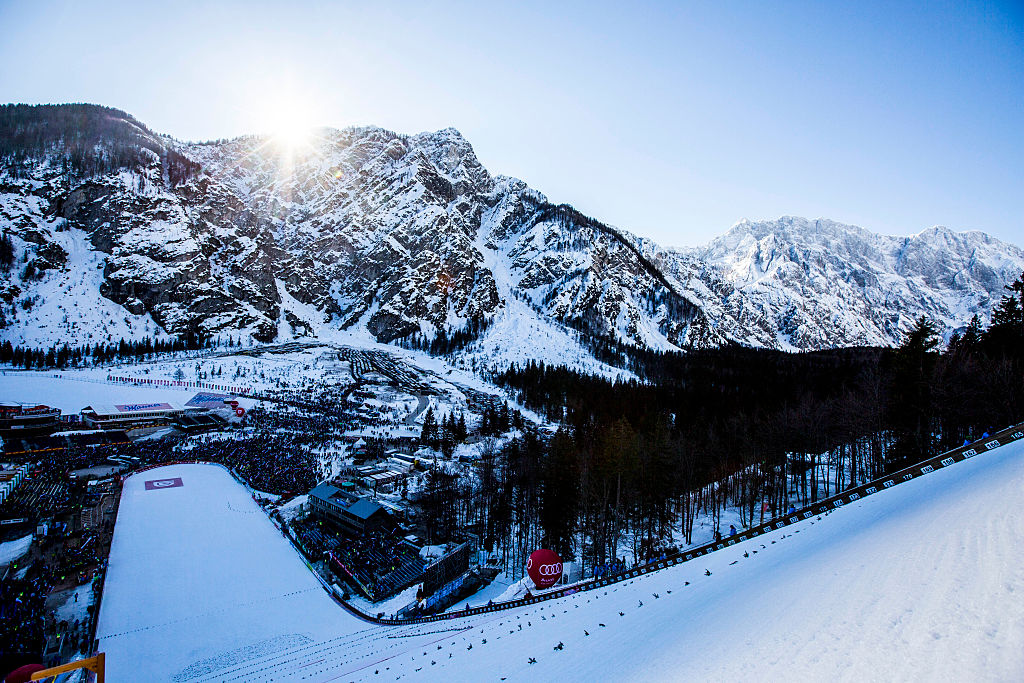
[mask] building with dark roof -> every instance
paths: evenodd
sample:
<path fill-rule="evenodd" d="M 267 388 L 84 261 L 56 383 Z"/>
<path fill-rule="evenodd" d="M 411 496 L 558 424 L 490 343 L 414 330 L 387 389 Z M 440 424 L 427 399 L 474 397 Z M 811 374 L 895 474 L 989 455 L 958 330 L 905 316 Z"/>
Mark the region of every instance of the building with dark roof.
<path fill-rule="evenodd" d="M 337 524 L 346 532 L 357 535 L 393 524 L 390 515 L 386 509 L 372 499 L 361 497 L 328 483 L 323 483 L 308 493 L 308 501 L 311 511 L 320 518 Z"/>
<path fill-rule="evenodd" d="M 0 402 L 0 438 L 9 439 L 19 439 L 49 435 L 56 431 L 60 424 L 61 413 L 60 409 L 40 404 L 12 402 Z"/>

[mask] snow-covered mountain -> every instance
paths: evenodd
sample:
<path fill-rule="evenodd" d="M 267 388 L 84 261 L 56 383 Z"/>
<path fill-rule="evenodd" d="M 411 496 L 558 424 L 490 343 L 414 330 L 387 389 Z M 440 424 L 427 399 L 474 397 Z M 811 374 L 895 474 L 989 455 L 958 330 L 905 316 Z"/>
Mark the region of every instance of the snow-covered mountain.
<path fill-rule="evenodd" d="M 0 143 L 0 227 L 11 239 L 13 258 L 1 289 L 3 338 L 39 345 L 61 340 L 102 341 L 142 334 L 199 332 L 250 336 L 261 341 L 350 330 L 384 341 L 460 328 L 471 320 L 494 322 L 476 347 L 499 359 L 522 356 L 520 330 L 545 344 L 575 343 L 577 331 L 656 349 L 693 348 L 731 342 L 770 347 L 807 349 L 854 344 L 895 344 L 915 317 L 928 314 L 948 331 L 987 311 L 1005 284 L 1024 271 L 1024 252 L 981 234 L 932 229 L 910 238 L 885 237 L 833 222 L 786 218 L 766 223 L 743 222 L 703 249 L 669 250 L 550 201 L 518 179 L 492 175 L 479 163 L 470 144 L 454 129 L 405 136 L 377 128 L 321 129 L 310 145 L 294 146 L 259 136 L 197 145 L 159 136 L 123 112 L 87 105 L 5 108 Z M 529 352 L 546 359 L 544 347 Z"/>
<path fill-rule="evenodd" d="M 742 221 L 705 247 L 672 255 L 686 263 L 702 262 L 710 265 L 715 273 L 707 280 L 717 281 L 721 312 L 716 317 L 733 321 L 746 332 L 748 344 L 756 340 L 767 346 L 807 349 L 852 345 L 889 345 L 899 343 L 908 326 L 924 314 L 948 334 L 978 315 L 983 321 L 1005 292 L 1003 287 L 1024 272 L 1024 251 L 980 232 L 955 232 L 944 227 L 933 227 L 909 237 L 884 236 L 829 220 L 783 217 L 773 221 Z"/>

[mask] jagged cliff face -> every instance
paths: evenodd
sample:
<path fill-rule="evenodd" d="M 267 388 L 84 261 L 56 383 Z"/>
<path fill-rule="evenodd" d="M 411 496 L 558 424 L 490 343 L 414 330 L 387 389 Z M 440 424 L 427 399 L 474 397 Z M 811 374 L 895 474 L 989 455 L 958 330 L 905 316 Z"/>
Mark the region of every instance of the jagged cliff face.
<path fill-rule="evenodd" d="M 491 176 L 479 163 L 469 143 L 454 129 L 410 136 L 369 128 L 341 131 L 322 129 L 312 144 L 291 150 L 267 138 L 248 137 L 216 144 L 183 144 L 142 132 L 146 146 L 140 164 L 73 182 L 58 167 L 60 148 L 21 168 L 20 178 L 5 177 L 5 216 L 8 228 L 28 253 L 28 225 L 41 243 L 61 243 L 58 231 L 83 236 L 103 269 L 97 294 L 125 308 L 129 332 L 135 316 L 145 316 L 173 335 L 192 329 L 210 333 L 243 331 L 264 342 L 282 335 L 308 335 L 327 328 L 364 330 L 384 342 L 416 332 L 427 334 L 507 312 L 513 300 L 517 310 L 627 342 L 658 347 L 717 344 L 697 305 L 681 297 L 625 236 L 566 207 L 557 207 L 516 179 Z M 203 169 L 182 181 L 170 183 L 161 152 L 170 147 Z M 28 192 L 43 200 L 30 207 L 15 200 Z M 26 279 L 22 290 L 44 290 Z M 49 296 L 68 299 L 59 289 Z"/>
<path fill-rule="evenodd" d="M 1003 287 L 1024 271 L 1024 251 L 978 232 L 957 233 L 938 226 L 909 237 L 886 236 L 831 221 L 785 217 L 773 221 L 737 223 L 730 231 L 703 248 L 690 251 L 687 257 L 712 265 L 711 278 L 718 278 L 722 316 L 739 321 L 743 327 L 763 331 L 762 338 L 772 347 L 768 334 L 774 334 L 778 346 L 797 349 L 813 349 L 833 346 L 897 344 L 917 317 L 925 315 L 947 333 L 964 326 L 975 313 L 984 320 L 1005 291 Z"/>
<path fill-rule="evenodd" d="M 56 197 L 52 208 L 56 216 L 66 219 L 66 226 L 84 231 L 93 249 L 106 255 L 99 294 L 125 307 L 132 314 L 148 313 L 167 330 L 184 333 L 190 326 L 207 329 L 248 328 L 260 339 L 270 339 L 274 335 L 280 300 L 274 282 L 275 246 L 267 224 L 219 184 L 204 178 L 172 190 L 162 186 L 158 164 L 137 174 L 123 174 L 86 183 Z"/>
<path fill-rule="evenodd" d="M 482 268 L 481 256 L 474 247 L 482 206 L 492 181 L 463 139 L 447 133 L 406 139 L 379 129 L 355 131 L 323 131 L 312 149 L 281 150 L 271 141 L 253 138 L 220 145 L 190 147 L 189 152 L 201 160 L 210 177 L 253 210 L 269 228 L 278 251 L 274 270 L 283 294 L 306 306 L 304 317 L 297 306 L 288 311 L 288 322 L 301 332 L 328 319 L 343 330 L 358 325 L 384 341 L 409 334 L 424 324 L 442 326 L 493 313 L 500 304 L 491 275 Z M 309 320 L 309 311 L 317 311 L 318 320 Z"/>
<path fill-rule="evenodd" d="M 633 344 L 662 349 L 705 347 L 727 342 L 805 350 L 846 344 L 897 344 L 912 320 L 924 313 L 949 330 L 990 309 L 1004 285 L 1024 270 L 1022 251 L 980 234 L 933 229 L 911 238 L 890 238 L 830 222 L 787 218 L 765 223 L 743 222 L 703 249 L 671 251 L 550 202 L 520 180 L 488 174 L 465 139 L 453 129 L 407 137 L 379 129 L 321 130 L 311 145 L 290 149 L 273 140 L 251 137 L 209 144 L 186 144 L 157 136 L 123 114 L 138 153 L 120 167 L 84 174 L 68 173 L 59 142 L 0 171 L 0 227 L 12 236 L 17 258 L 3 287 L 5 337 L 39 343 L 67 336 L 85 342 L 160 331 L 247 334 L 261 341 L 340 330 L 363 331 L 382 341 L 464 325 L 467 320 L 521 316 Z"/>
<path fill-rule="evenodd" d="M 284 296 L 305 305 L 285 312 L 295 330 L 309 332 L 320 322 L 302 318 L 312 310 L 322 313 L 339 329 L 363 328 L 384 342 L 416 331 L 431 335 L 439 328 L 459 327 L 470 319 L 491 317 L 507 311 L 511 298 L 525 304 L 539 315 L 633 343 L 653 345 L 686 344 L 699 308 L 670 290 L 667 282 L 620 234 L 565 207 L 557 207 L 516 179 L 491 176 L 479 163 L 469 143 L 454 129 L 403 137 L 377 128 L 342 131 L 322 130 L 312 148 L 288 152 L 263 139 L 247 139 L 221 145 L 192 146 L 187 150 L 216 182 L 231 189 L 256 213 L 267 218 L 282 256 L 278 269 Z"/>

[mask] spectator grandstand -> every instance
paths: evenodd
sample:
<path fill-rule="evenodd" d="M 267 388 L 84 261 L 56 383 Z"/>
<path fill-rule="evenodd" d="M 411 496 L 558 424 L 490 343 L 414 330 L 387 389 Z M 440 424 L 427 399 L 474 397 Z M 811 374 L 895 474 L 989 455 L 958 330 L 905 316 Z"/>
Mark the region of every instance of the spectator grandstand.
<path fill-rule="evenodd" d="M 293 525 L 293 530 L 307 556 L 315 560 L 326 556 L 330 568 L 337 578 L 372 600 L 377 601 L 384 599 L 421 580 L 426 561 L 420 558 L 419 549 L 416 545 L 402 538 L 399 532 L 388 530 L 375 530 L 359 536 L 348 535 L 328 522 L 310 517 L 305 521 Z"/>

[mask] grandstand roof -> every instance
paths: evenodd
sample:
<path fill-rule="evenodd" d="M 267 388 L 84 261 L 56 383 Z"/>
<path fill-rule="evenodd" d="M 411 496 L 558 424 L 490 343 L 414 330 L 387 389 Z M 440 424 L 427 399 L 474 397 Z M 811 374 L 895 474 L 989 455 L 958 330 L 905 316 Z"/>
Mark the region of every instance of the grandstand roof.
<path fill-rule="evenodd" d="M 310 491 L 308 495 L 344 507 L 347 512 L 360 519 L 368 520 L 375 514 L 382 511 L 387 512 L 381 505 L 371 499 L 358 496 L 328 483 L 323 483 Z"/>
<path fill-rule="evenodd" d="M 81 412 L 86 412 L 90 411 L 94 413 L 98 416 L 113 416 L 147 414 L 145 413 L 160 414 L 170 411 L 184 411 L 184 407 L 176 403 L 158 402 L 160 403 L 130 403 L 113 405 L 111 404 L 97 404 L 88 406 Z"/>
<path fill-rule="evenodd" d="M 226 401 L 238 398 L 229 394 L 210 392 L 198 392 L 190 400 L 185 403 L 185 407 L 212 408 L 223 408 Z"/>
<path fill-rule="evenodd" d="M 308 495 L 323 500 L 335 503 L 343 501 L 351 501 L 355 496 L 329 483 L 322 483 L 310 491 Z"/>
<path fill-rule="evenodd" d="M 380 482 L 388 482 L 407 477 L 406 473 L 393 469 L 389 469 L 384 471 L 365 476 L 364 478 L 368 480 Z"/>
<path fill-rule="evenodd" d="M 36 408 L 49 409 L 49 406 L 35 402 L 25 402 L 4 400 L 0 402 L 0 408 L 14 408 L 29 409 Z"/>
<path fill-rule="evenodd" d="M 349 506 L 348 511 L 352 514 L 362 519 L 368 519 L 378 512 L 385 511 L 383 507 L 371 499 L 365 498 L 359 498 L 356 502 Z"/>

